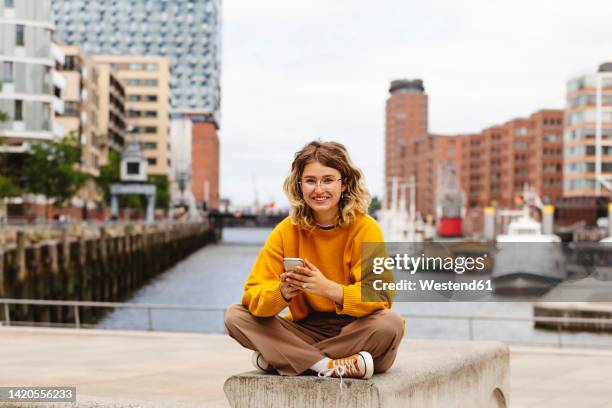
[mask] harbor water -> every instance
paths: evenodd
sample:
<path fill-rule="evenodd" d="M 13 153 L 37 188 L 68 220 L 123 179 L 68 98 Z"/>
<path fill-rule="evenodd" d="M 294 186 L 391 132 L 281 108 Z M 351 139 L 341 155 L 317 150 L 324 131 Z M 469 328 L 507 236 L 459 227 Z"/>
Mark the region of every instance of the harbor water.
<path fill-rule="evenodd" d="M 129 303 L 196 305 L 214 306 L 219 309 L 210 311 L 172 310 L 152 310 L 151 321 L 154 330 L 220 333 L 225 331 L 223 320 L 224 309 L 230 304 L 240 302 L 244 283 L 255 259 L 271 230 L 267 228 L 224 228 L 222 242 L 204 247 L 153 280 L 134 294 Z M 392 308 L 406 317 L 407 325 L 406 336 L 410 338 L 496 340 L 517 344 L 556 346 L 612 347 L 612 335 L 583 332 L 562 332 L 534 329 L 532 321 L 515 321 L 504 317 L 532 318 L 534 302 L 523 301 L 519 302 L 396 302 Z M 147 329 L 149 320 L 146 309 L 116 309 L 99 323 L 99 327 L 111 329 Z"/>

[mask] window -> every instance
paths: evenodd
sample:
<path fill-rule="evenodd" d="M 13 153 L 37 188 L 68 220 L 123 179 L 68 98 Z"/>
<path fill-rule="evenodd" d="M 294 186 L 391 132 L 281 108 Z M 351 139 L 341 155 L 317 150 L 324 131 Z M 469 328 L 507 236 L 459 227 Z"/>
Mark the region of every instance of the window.
<path fill-rule="evenodd" d="M 147 158 L 147 160 L 148 164 L 153 166 L 156 165 L 157 165 L 157 159 L 155 158 Z"/>
<path fill-rule="evenodd" d="M 65 101 L 64 104 L 64 116 L 78 116 L 78 103 L 73 101 Z"/>
<path fill-rule="evenodd" d="M 66 56 L 65 59 L 64 63 L 63 70 L 69 71 L 73 71 L 78 70 L 78 67 L 77 60 L 76 56 Z"/>
<path fill-rule="evenodd" d="M 156 63 L 149 63 L 146 65 L 146 69 L 149 71 L 157 71 L 158 69 L 158 64 Z"/>
<path fill-rule="evenodd" d="M 5 8 L 14 8 L 14 0 L 5 0 L 4 2 Z"/>
<path fill-rule="evenodd" d="M 14 120 L 17 121 L 22 121 L 23 119 L 23 101 L 21 100 L 15 100 L 15 109 Z"/>
<path fill-rule="evenodd" d="M 129 79 L 128 81 L 128 85 L 133 86 L 140 86 L 141 84 L 141 80 L 137 79 Z"/>
<path fill-rule="evenodd" d="M 144 117 L 153 118 L 157 117 L 157 112 L 155 111 L 145 111 L 144 113 Z"/>
<path fill-rule="evenodd" d="M 144 98 L 145 101 L 149 102 L 153 102 L 157 101 L 157 96 L 155 95 L 145 95 Z"/>
<path fill-rule="evenodd" d="M 24 25 L 16 25 L 16 45 L 19 46 L 23 46 L 25 45 L 24 36 Z"/>
<path fill-rule="evenodd" d="M 148 86 L 157 86 L 158 82 L 156 79 L 149 79 L 145 81 L 145 84 Z"/>
<path fill-rule="evenodd" d="M 157 127 L 145 127 L 144 129 L 144 133 L 157 133 Z"/>
<path fill-rule="evenodd" d="M 140 172 L 140 163 L 138 162 L 127 162 L 127 174 L 130 175 L 138 175 Z"/>
<path fill-rule="evenodd" d="M 153 150 L 157 149 L 157 143 L 155 142 L 144 142 L 143 144 L 145 149 L 149 150 Z"/>
<path fill-rule="evenodd" d="M 142 70 L 142 64 L 140 63 L 132 63 L 129 65 L 129 69 L 132 70 Z"/>
<path fill-rule="evenodd" d="M 13 81 L 13 63 L 11 62 L 4 62 L 3 64 L 3 68 L 2 81 L 6 83 L 12 83 Z"/>
<path fill-rule="evenodd" d="M 129 95 L 128 97 L 128 101 L 140 101 L 141 99 L 142 98 L 138 95 Z"/>

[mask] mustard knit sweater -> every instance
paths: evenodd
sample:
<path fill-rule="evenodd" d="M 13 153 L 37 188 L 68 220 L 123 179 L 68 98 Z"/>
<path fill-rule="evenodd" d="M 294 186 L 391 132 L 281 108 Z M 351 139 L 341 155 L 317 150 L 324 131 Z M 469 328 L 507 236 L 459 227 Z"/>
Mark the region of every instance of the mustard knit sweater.
<path fill-rule="evenodd" d="M 246 282 L 242 302 L 253 315 L 264 317 L 276 315 L 289 305 L 290 312 L 286 317 L 295 321 L 303 319 L 312 311 L 331 312 L 359 317 L 367 315 L 377 310 L 391 307 L 391 301 L 365 302 L 361 301 L 361 271 L 360 267 L 362 242 L 384 242 L 382 231 L 375 220 L 368 215 L 359 214 L 350 226 L 344 228 L 338 227 L 332 230 L 316 229 L 310 233 L 293 225 L 289 216 L 274 228 L 257 258 Z M 280 275 L 283 271 L 283 261 L 284 257 L 296 257 L 308 259 L 312 263 L 330 280 L 342 285 L 344 297 L 342 306 L 328 298 L 309 294 L 304 292 L 296 296 L 287 304 L 280 292 Z"/>

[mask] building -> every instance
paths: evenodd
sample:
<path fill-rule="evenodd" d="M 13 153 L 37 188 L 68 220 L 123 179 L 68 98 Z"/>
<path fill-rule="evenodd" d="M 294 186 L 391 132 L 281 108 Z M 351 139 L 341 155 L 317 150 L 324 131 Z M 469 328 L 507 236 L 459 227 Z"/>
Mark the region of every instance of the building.
<path fill-rule="evenodd" d="M 221 0 L 144 0 L 105 1 L 97 2 L 85 0 L 53 0 L 53 9 L 57 36 L 64 43 L 71 45 L 81 45 L 88 55 L 152 55 L 167 56 L 172 66 L 173 77 L 172 104 L 174 113 L 199 111 L 210 114 L 218 121 L 220 101 L 220 28 Z"/>
<path fill-rule="evenodd" d="M 220 70 L 221 0 L 152 0 L 148 1 L 134 0 L 97 2 L 84 0 L 53 0 L 53 6 L 57 35 L 64 43 L 83 46 L 85 51 L 92 55 L 156 55 L 168 57 L 172 67 L 172 114 L 174 119 L 188 118 L 193 120 L 192 135 L 184 135 L 192 138 L 194 156 L 192 162 L 192 177 L 193 195 L 200 204 L 206 203 L 208 207 L 217 208 L 219 193 L 219 142 L 217 134 L 220 121 Z M 153 166 L 156 172 L 160 170 L 159 166 Z"/>
<path fill-rule="evenodd" d="M 563 163 L 562 145 L 563 123 L 563 110 L 540 110 L 525 118 L 517 118 L 500 125 L 492 126 L 478 133 L 462 135 L 430 135 L 428 128 L 428 98 L 421 80 L 400 80 L 391 82 L 390 95 L 386 103 L 385 175 L 385 205 L 391 196 L 391 183 L 394 177 L 406 186 L 414 179 L 416 194 L 415 205 L 417 213 L 424 217 L 436 217 L 439 198 L 435 194 L 442 181 L 437 179 L 442 165 L 446 168 L 445 174 L 455 174 L 465 194 L 465 209 L 468 217 L 480 219 L 484 207 L 512 208 L 518 205 L 526 185 L 534 189 L 544 202 L 555 203 L 562 195 Z"/>
<path fill-rule="evenodd" d="M 417 210 L 423 210 L 423 194 L 418 190 L 424 186 L 418 180 L 424 180 L 419 160 L 423 149 L 423 142 L 428 138 L 428 96 L 425 92 L 423 81 L 418 80 L 396 80 L 391 82 L 389 90 L 390 95 L 386 102 L 385 156 L 385 198 L 384 207 L 389 208 L 393 179 L 396 178 L 400 184 L 407 184 L 413 176 L 417 181 L 417 201 L 421 199 L 421 205 L 417 204 Z"/>
<path fill-rule="evenodd" d="M 170 136 L 170 80 L 171 74 L 169 61 L 167 57 L 145 56 L 92 56 L 96 64 L 108 64 L 116 72 L 116 76 L 124 86 L 125 99 L 126 123 L 129 130 L 126 138 L 137 137 L 143 145 L 144 153 L 148 162 L 148 175 L 173 178 Z"/>
<path fill-rule="evenodd" d="M 563 199 L 558 203 L 559 217 L 564 225 L 581 221 L 594 225 L 598 218 L 606 216 L 612 189 L 612 63 L 603 63 L 596 72 L 587 74 L 572 79 L 567 82 L 564 138 L 563 142 L 564 164 Z"/>
<path fill-rule="evenodd" d="M 609 196 L 612 187 L 612 63 L 601 65 L 598 72 L 581 76 L 567 82 L 567 92 L 564 139 L 565 177 L 563 189 L 563 197 L 592 197 L 604 195 Z"/>
<path fill-rule="evenodd" d="M 64 104 L 64 113 L 56 115 L 56 121 L 62 125 L 66 136 L 71 136 L 79 139 L 81 147 L 81 170 L 93 177 L 98 177 L 101 163 L 101 153 L 102 139 L 98 122 L 99 118 L 98 105 L 99 101 L 98 76 L 93 61 L 82 54 L 78 46 L 59 46 L 65 55 L 65 61 L 59 71 L 66 83 L 65 91 L 62 97 Z"/>
<path fill-rule="evenodd" d="M 55 72 L 55 66 L 64 62 L 64 55 L 52 42 L 53 24 L 51 20 L 51 0 L 5 0 L 0 3 L 0 62 L 2 69 L 0 88 L 0 109 L 7 117 L 6 122 L 0 122 L 0 137 L 6 138 L 7 142 L 3 149 L 17 153 L 26 151 L 28 142 L 39 140 L 47 140 L 63 136 L 63 129 L 53 121 L 54 115 L 63 113 L 64 107 L 61 97 L 65 84 L 61 76 Z"/>
<path fill-rule="evenodd" d="M 115 72 L 109 64 L 101 64 L 96 64 L 96 69 L 98 81 L 98 128 L 97 132 L 101 139 L 101 151 L 100 164 L 104 165 L 108 163 L 109 154 L 111 150 L 121 152 L 125 145 L 126 134 L 125 87 Z"/>

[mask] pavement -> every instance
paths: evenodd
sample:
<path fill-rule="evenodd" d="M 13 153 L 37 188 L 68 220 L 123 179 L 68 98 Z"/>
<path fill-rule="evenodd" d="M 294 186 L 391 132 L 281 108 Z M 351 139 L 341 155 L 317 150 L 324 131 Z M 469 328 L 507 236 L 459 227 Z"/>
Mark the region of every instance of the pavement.
<path fill-rule="evenodd" d="M 17 327 L 0 327 L 0 386 L 76 386 L 79 406 L 188 407 L 229 407 L 222 388 L 225 380 L 233 374 L 253 370 L 250 361 L 251 352 L 243 348 L 226 335 L 209 334 Z M 511 383 L 510 406 L 535 408 L 544 407 L 587 407 L 612 408 L 612 350 L 543 348 L 511 346 Z M 46 403 L 38 405 L 46 407 L 59 406 Z M 0 407 L 16 406 L 0 403 Z"/>

